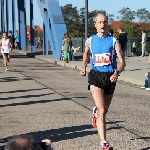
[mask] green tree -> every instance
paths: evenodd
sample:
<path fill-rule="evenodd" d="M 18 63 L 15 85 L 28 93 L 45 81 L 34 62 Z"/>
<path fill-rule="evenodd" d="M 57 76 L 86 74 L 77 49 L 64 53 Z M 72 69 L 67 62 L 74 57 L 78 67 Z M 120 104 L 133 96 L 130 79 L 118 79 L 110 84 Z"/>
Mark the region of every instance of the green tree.
<path fill-rule="evenodd" d="M 128 24 L 125 24 L 122 26 L 123 30 L 127 33 L 127 37 L 130 38 L 136 37 L 137 33 L 136 30 L 135 30 L 133 25 L 126 23 Z"/>
<path fill-rule="evenodd" d="M 146 28 L 146 24 L 144 24 L 150 21 L 150 13 L 147 9 L 146 11 L 146 8 L 142 8 L 137 10 L 136 15 L 139 20 L 142 24 L 143 28 Z"/>
<path fill-rule="evenodd" d="M 73 7 L 72 4 L 68 4 L 66 5 L 62 7 L 61 6 L 63 16 L 66 24 L 67 30 L 69 32 L 70 36 L 75 37 L 84 37 L 85 33 L 85 8 L 80 8 L 79 12 L 77 9 L 77 7 Z M 106 11 L 102 10 L 93 10 L 95 11 L 88 12 L 88 34 L 89 36 L 95 33 L 96 31 L 94 25 L 94 21 L 95 17 L 98 13 L 102 13 L 106 14 Z"/>
<path fill-rule="evenodd" d="M 133 12 L 130 8 L 126 7 L 127 8 L 123 7 L 118 13 L 121 15 L 117 17 L 120 21 L 124 22 L 123 26 L 122 27 L 127 34 L 128 38 L 134 37 L 138 34 L 137 33 L 134 27 L 135 27 L 133 24 L 133 22 L 135 18 L 135 14 L 136 14 L 134 10 Z"/>
<path fill-rule="evenodd" d="M 131 11 L 130 8 L 126 7 L 128 8 L 123 7 L 118 13 L 121 15 L 117 17 L 119 20 L 126 22 L 132 22 L 135 18 L 135 11 Z"/>
<path fill-rule="evenodd" d="M 84 8 L 80 8 L 79 13 L 79 32 L 80 32 L 79 36 L 83 37 L 85 32 L 85 8 L 83 7 Z"/>
<path fill-rule="evenodd" d="M 79 15 L 77 9 L 77 7 L 73 7 L 72 4 L 68 4 L 66 5 L 62 7 L 61 6 L 63 16 L 66 24 L 67 30 L 67 31 L 70 35 L 71 36 L 79 36 Z M 73 34 L 76 33 L 75 35 Z M 77 33 L 78 31 L 78 35 Z"/>
<path fill-rule="evenodd" d="M 111 24 L 114 20 L 114 16 L 115 18 L 114 14 L 107 14 L 108 18 L 108 23 Z"/>

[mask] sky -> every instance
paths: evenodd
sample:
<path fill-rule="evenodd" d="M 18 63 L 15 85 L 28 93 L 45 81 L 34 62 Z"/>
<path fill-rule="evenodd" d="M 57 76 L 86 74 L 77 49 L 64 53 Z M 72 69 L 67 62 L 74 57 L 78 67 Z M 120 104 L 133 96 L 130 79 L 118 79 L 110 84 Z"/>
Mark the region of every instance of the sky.
<path fill-rule="evenodd" d="M 89 11 L 98 10 L 104 10 L 109 14 L 114 14 L 117 18 L 118 14 L 118 11 L 122 9 L 124 7 L 128 7 L 133 11 L 137 11 L 138 9 L 145 8 L 149 11 L 150 11 L 150 0 L 117 0 L 119 1 L 113 0 L 88 0 L 88 7 Z M 42 28 L 42 24 L 43 20 L 40 13 L 40 9 L 38 7 L 37 0 L 33 0 L 34 2 L 34 24 L 36 25 L 40 25 L 41 29 Z M 76 5 L 78 10 L 83 7 L 84 7 L 85 3 L 85 0 L 59 0 L 59 5 L 62 6 L 66 5 L 67 4 L 72 4 L 74 8 Z M 28 25 L 30 20 L 29 15 L 30 10 L 29 5 L 29 0 L 26 0 L 27 23 Z M 16 15 L 17 13 L 17 8 L 16 10 Z M 16 21 L 17 19 L 17 14 L 16 16 Z M 18 25 L 16 27 L 18 30 Z M 11 30 L 11 26 L 10 24 L 10 28 Z"/>
<path fill-rule="evenodd" d="M 88 7 L 89 11 L 96 10 L 94 9 L 100 10 L 104 10 L 109 14 L 114 14 L 117 18 L 118 14 L 118 11 L 122 9 L 124 7 L 128 7 L 132 10 L 135 11 L 142 8 L 146 8 L 149 12 L 150 10 L 150 0 L 119 0 L 88 0 Z M 71 4 L 75 7 L 76 5 L 78 10 L 83 7 L 85 6 L 85 0 L 59 0 L 59 5 L 62 6 L 66 5 L 67 4 Z M 42 25 L 42 17 L 40 20 L 40 12 L 37 8 L 36 10 L 36 14 L 38 14 L 34 16 L 35 18 L 35 24 L 40 24 L 41 27 Z M 34 0 L 35 4 L 35 8 L 38 7 L 37 4 L 36 0 Z"/>

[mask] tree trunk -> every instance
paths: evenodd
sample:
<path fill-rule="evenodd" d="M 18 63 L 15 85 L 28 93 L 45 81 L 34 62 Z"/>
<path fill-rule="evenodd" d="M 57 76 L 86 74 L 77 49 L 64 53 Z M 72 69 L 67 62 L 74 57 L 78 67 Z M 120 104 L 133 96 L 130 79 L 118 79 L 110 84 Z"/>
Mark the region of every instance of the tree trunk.
<path fill-rule="evenodd" d="M 150 66 L 150 54 L 149 52 L 148 63 Z"/>

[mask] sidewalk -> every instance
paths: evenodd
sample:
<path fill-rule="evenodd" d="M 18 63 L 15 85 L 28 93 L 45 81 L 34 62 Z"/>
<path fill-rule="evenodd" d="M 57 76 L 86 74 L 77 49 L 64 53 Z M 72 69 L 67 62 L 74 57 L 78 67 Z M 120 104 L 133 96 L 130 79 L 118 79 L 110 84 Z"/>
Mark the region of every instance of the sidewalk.
<path fill-rule="evenodd" d="M 145 76 L 144 76 L 146 72 L 150 71 L 150 65 L 148 63 L 148 56 L 146 57 L 127 57 L 125 58 L 126 62 L 125 72 L 124 70 L 119 77 L 119 80 L 133 84 L 138 85 L 140 86 L 144 84 Z M 51 63 L 56 64 L 62 66 L 69 67 L 74 69 L 81 70 L 82 66 L 82 60 L 71 61 L 70 63 L 66 63 L 63 61 L 55 60 L 52 55 L 47 55 L 49 56 L 43 55 L 37 55 L 33 52 L 17 50 L 13 50 L 13 52 L 14 52 L 29 56 L 34 57 L 37 59 L 50 62 Z M 87 68 L 87 72 L 91 71 L 90 70 L 90 66 L 88 63 Z"/>

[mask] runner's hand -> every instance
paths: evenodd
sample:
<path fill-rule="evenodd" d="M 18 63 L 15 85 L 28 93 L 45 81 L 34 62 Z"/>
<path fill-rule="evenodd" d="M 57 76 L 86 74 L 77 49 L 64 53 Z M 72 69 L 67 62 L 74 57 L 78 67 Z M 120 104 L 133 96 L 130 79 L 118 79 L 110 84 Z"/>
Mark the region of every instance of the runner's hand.
<path fill-rule="evenodd" d="M 113 72 L 115 73 L 110 77 L 111 82 L 117 82 L 118 76 L 117 72 Z"/>
<path fill-rule="evenodd" d="M 45 142 L 48 147 L 47 150 L 51 150 L 52 149 L 51 146 L 51 140 L 47 139 L 43 139 L 45 140 L 42 140 L 42 142 Z"/>
<path fill-rule="evenodd" d="M 80 73 L 82 76 L 86 76 L 86 69 L 82 68 L 82 71 L 81 69 Z"/>
<path fill-rule="evenodd" d="M 12 47 L 10 47 L 9 50 L 10 52 L 12 49 Z"/>

